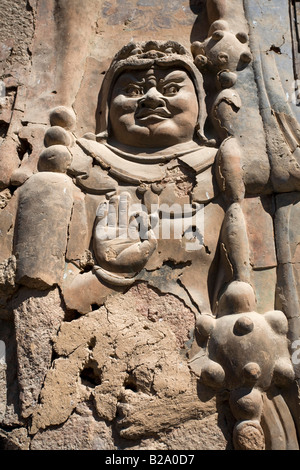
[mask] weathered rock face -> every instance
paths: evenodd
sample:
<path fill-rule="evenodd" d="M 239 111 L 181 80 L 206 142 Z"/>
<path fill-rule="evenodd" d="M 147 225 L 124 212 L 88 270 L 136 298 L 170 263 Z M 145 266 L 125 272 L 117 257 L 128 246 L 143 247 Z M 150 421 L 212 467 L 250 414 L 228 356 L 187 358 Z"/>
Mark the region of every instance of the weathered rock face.
<path fill-rule="evenodd" d="M 0 7 L 0 252 L 0 439 L 2 449 L 43 450 L 147 450 L 299 449 L 298 361 L 300 304 L 299 247 L 299 157 L 300 135 L 297 84 L 299 63 L 296 26 L 300 15 L 296 1 L 284 6 L 279 0 L 253 2 L 237 0 L 174 1 L 28 0 L 3 0 Z"/>

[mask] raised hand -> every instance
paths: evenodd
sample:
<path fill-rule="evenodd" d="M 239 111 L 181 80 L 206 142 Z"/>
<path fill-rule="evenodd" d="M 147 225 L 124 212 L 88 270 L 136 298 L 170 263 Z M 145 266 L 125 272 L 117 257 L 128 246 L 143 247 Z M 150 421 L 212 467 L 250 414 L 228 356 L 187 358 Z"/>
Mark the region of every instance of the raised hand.
<path fill-rule="evenodd" d="M 100 204 L 97 211 L 94 235 L 94 251 L 96 259 L 100 266 L 106 270 L 112 272 L 133 275 L 140 271 L 145 265 L 157 246 L 157 241 L 150 227 L 148 214 L 139 207 L 131 205 L 131 198 L 129 193 L 124 192 L 117 196 L 113 196 L 110 200 Z"/>

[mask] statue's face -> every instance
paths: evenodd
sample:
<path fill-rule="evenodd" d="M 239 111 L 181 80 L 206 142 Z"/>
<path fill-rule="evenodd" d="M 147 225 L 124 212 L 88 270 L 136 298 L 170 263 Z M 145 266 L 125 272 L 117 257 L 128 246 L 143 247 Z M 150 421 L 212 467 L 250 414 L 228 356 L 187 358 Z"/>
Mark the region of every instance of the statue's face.
<path fill-rule="evenodd" d="M 114 86 L 111 99 L 109 116 L 110 124 L 110 138 L 124 145 L 136 147 L 153 148 L 162 148 L 193 140 L 194 133 L 198 118 L 198 101 L 193 83 L 188 74 L 183 69 L 171 68 L 164 68 L 155 66 L 146 70 L 129 70 L 119 76 Z"/>

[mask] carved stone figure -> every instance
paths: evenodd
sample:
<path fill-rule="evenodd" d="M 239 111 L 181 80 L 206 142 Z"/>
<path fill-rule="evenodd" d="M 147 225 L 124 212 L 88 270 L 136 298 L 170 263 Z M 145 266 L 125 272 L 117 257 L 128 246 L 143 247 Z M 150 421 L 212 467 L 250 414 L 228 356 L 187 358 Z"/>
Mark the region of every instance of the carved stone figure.
<path fill-rule="evenodd" d="M 39 162 L 40 173 L 32 178 L 48 178 L 47 171 L 61 184 L 68 195 L 78 187 L 89 194 L 106 195 L 99 198 L 100 203 L 95 214 L 92 242 L 87 237 L 85 249 L 92 249 L 94 262 L 93 273 L 79 273 L 70 284 L 68 273 L 63 281 L 63 261 L 59 270 L 52 270 L 53 283 L 60 279 L 65 290 L 65 299 L 70 298 L 70 308 L 73 289 L 78 299 L 78 282 L 96 285 L 98 298 L 88 299 L 90 290 L 84 289 L 83 306 L 76 305 L 76 309 L 83 312 L 90 309 L 90 305 L 102 301 L 107 294 L 107 288 L 101 286 L 103 281 L 110 285 L 126 286 L 148 274 L 141 272 L 144 267 L 148 272 L 170 262 L 189 265 L 194 259 L 207 274 L 196 280 L 192 275 L 183 276 L 182 282 L 194 284 L 195 297 L 205 310 L 211 311 L 209 296 L 213 294 L 207 290 L 207 278 L 212 261 L 215 257 L 223 214 L 222 202 L 206 204 L 219 196 L 212 168 L 217 150 L 209 144 L 203 133 L 203 128 L 206 115 L 202 78 L 191 57 L 183 47 L 173 42 L 157 43 L 152 41 L 141 45 L 130 44 L 119 52 L 106 76 L 102 91 L 101 130 L 97 136 L 88 135 L 75 141 L 66 132 L 68 128 L 66 120 L 62 121 L 63 127 L 57 126 L 59 119 L 67 110 L 55 109 L 49 118 L 54 125 L 46 132 L 45 141 L 47 148 L 41 155 Z M 23 272 L 30 286 L 30 278 L 43 280 L 43 268 L 47 277 L 50 271 L 44 262 L 40 263 L 35 255 L 31 256 L 18 246 L 23 235 L 18 238 L 16 253 L 18 257 L 18 279 L 24 279 Z M 193 225 L 198 212 L 203 210 L 209 240 L 203 239 L 204 234 L 196 231 Z M 27 199 L 30 185 L 45 190 L 31 178 L 23 187 Z M 53 253 L 49 253 L 49 263 L 52 263 Z M 174 238 L 171 247 L 169 241 L 170 235 Z M 75 176 L 76 187 L 72 181 L 71 176 Z M 66 258 L 73 262 L 72 254 Z M 36 236 L 43 236 L 41 230 Z M 206 217 L 206 211 L 212 214 Z M 192 236 L 197 237 L 193 243 Z"/>
<path fill-rule="evenodd" d="M 93 304 L 101 306 L 109 296 L 143 279 L 154 286 L 164 281 L 166 292 L 175 291 L 186 302 L 196 305 L 197 325 L 202 333 L 204 323 L 205 334 L 215 346 L 208 349 L 209 362 L 203 359 L 203 351 L 191 360 L 191 368 L 210 385 L 230 389 L 233 413 L 239 423 L 242 416 L 258 435 L 256 448 L 264 448 L 265 443 L 260 421 L 262 412 L 258 390 L 269 391 L 272 382 L 267 376 L 275 372 L 280 384 L 293 380 L 294 375 L 288 354 L 286 339 L 287 326 L 280 326 L 285 317 L 277 319 L 279 313 L 269 314 L 271 326 L 282 335 L 282 351 L 272 347 L 272 330 L 256 310 L 255 294 L 251 285 L 248 238 L 241 204 L 246 191 L 241 171 L 238 164 L 241 153 L 234 138 L 226 138 L 218 150 L 204 134 L 206 110 L 202 77 L 188 52 L 180 45 L 170 41 L 165 43 L 151 42 L 126 45 L 115 57 L 105 79 L 102 90 L 99 134 L 76 139 L 70 133 L 75 117 L 65 108 L 54 109 L 50 116 L 52 126 L 45 134 L 45 150 L 40 156 L 38 173 L 30 178 L 21 189 L 16 249 L 18 281 L 33 288 L 39 278 L 41 284 L 60 285 L 68 308 L 87 314 Z M 74 206 L 75 200 L 82 201 L 81 192 L 97 195 L 99 204 L 90 220 L 91 225 L 79 260 L 73 256 L 78 250 L 72 239 L 73 233 L 81 228 L 76 209 L 83 213 L 89 210 L 87 203 Z M 55 231 L 45 224 L 45 215 L 52 224 L 51 195 L 57 199 L 59 193 L 63 214 Z M 241 412 L 233 397 L 246 387 L 251 397 L 249 408 L 258 406 L 258 412 Z M 41 259 L 35 249 L 30 253 L 25 247 L 32 236 L 36 239 L 35 248 L 44 245 L 43 240 L 50 233 L 51 244 Z M 244 335 L 254 329 L 249 347 L 255 351 L 252 361 L 247 353 L 241 355 L 239 348 Z M 235 428 L 237 448 L 249 446 L 245 441 L 245 427 L 240 422 Z M 180 266 L 179 276 L 180 286 L 174 274 L 163 280 L 164 266 Z M 228 322 L 241 325 L 232 340 L 223 323 L 229 314 Z M 89 261 L 93 263 L 92 270 L 85 273 L 80 263 L 86 250 L 90 250 Z M 235 365 L 227 371 L 222 358 L 227 356 L 229 363 L 235 355 Z M 64 250 L 70 265 L 64 270 Z M 43 206 L 33 208 L 34 201 Z M 199 223 L 201 211 L 204 224 Z M 43 225 L 39 222 L 42 209 Z M 259 348 L 269 355 L 266 359 Z M 217 334 L 219 323 L 221 336 Z M 163 273 L 156 276 L 159 268 Z"/>

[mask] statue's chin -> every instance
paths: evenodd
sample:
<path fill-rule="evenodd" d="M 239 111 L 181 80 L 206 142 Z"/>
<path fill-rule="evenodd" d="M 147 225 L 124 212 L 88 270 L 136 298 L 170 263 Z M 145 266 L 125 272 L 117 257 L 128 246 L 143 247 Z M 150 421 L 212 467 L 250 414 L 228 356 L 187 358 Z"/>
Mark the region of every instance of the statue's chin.
<path fill-rule="evenodd" d="M 119 123 L 111 126 L 111 136 L 113 140 L 124 146 L 131 147 L 136 147 L 140 149 L 161 149 L 170 147 L 175 145 L 182 144 L 192 141 L 195 131 L 196 123 L 187 123 L 181 119 L 170 119 L 159 115 L 151 114 L 131 122 L 122 121 Z"/>
<path fill-rule="evenodd" d="M 162 154 L 169 154 L 170 152 L 179 153 L 199 148 L 199 144 L 194 140 L 190 138 L 186 140 L 181 142 L 171 143 L 169 145 L 165 145 L 161 142 L 158 141 L 152 142 L 152 146 L 148 146 L 144 145 L 143 147 L 138 145 L 130 144 L 117 140 L 113 138 L 108 138 L 107 142 L 110 146 L 115 148 L 123 152 L 135 154 L 153 154 L 157 153 Z"/>

